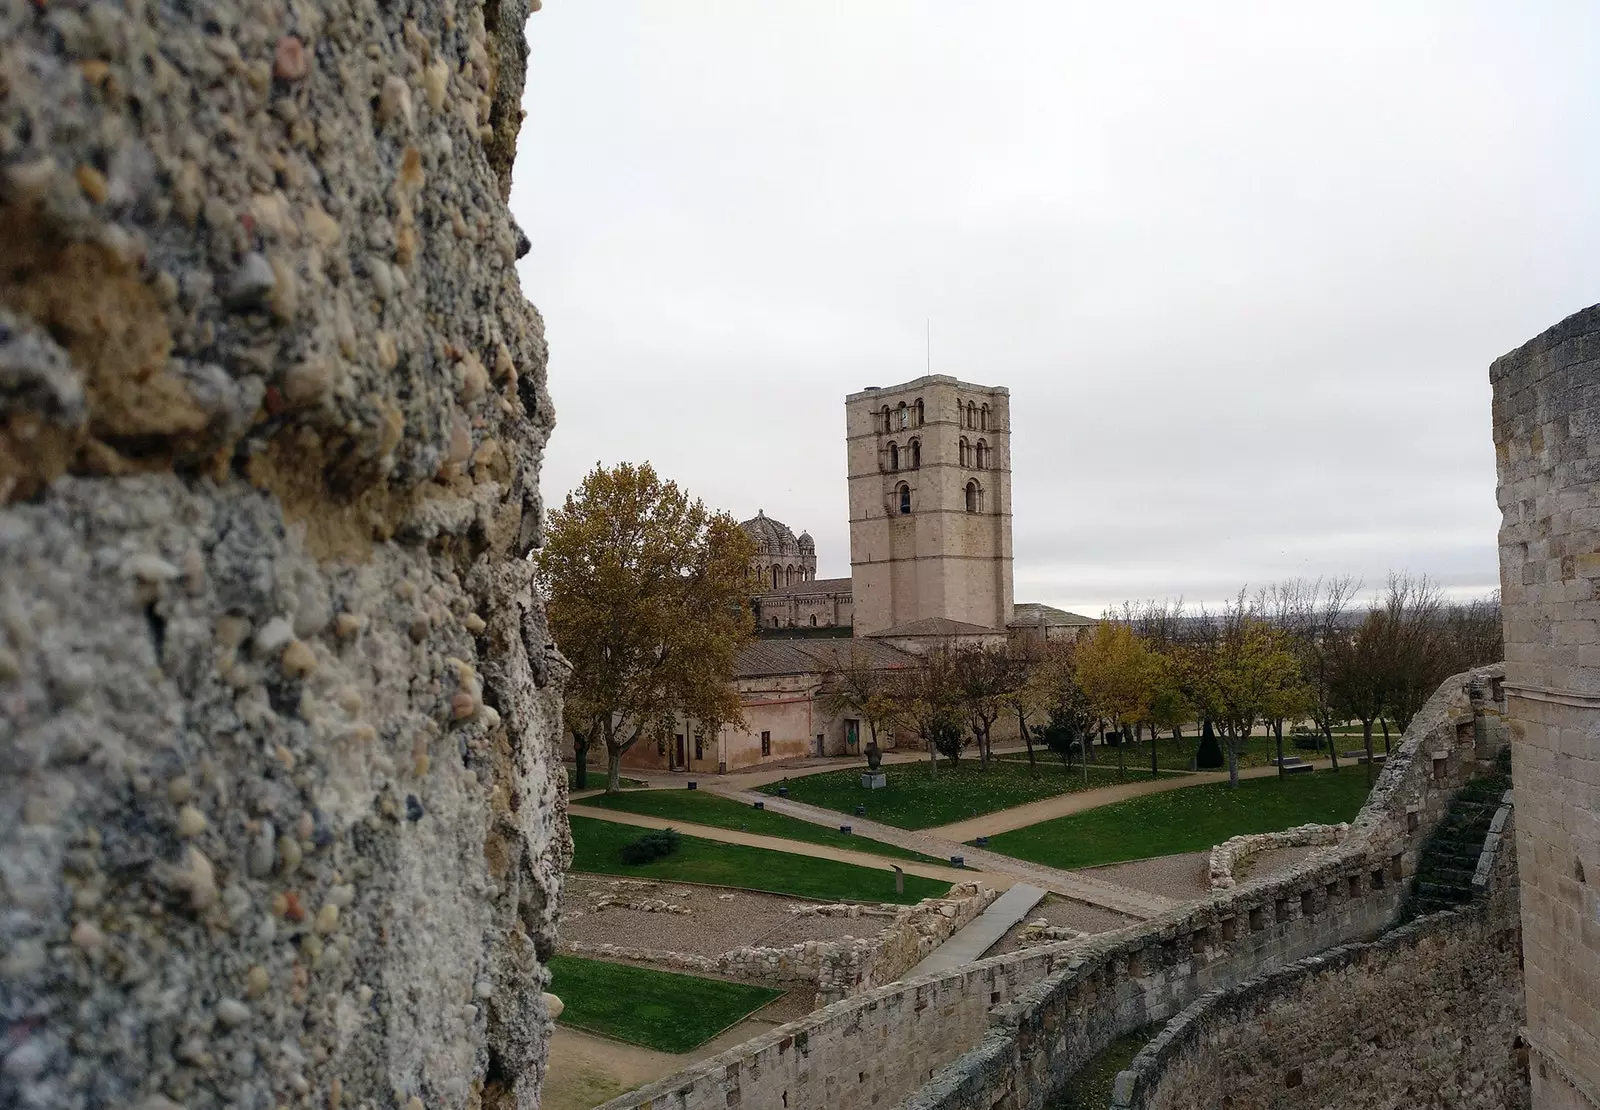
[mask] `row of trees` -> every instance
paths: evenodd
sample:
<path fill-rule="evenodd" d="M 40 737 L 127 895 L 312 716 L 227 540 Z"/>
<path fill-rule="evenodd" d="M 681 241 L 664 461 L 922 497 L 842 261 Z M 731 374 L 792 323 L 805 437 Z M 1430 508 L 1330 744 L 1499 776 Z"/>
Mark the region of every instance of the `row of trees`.
<path fill-rule="evenodd" d="M 1281 742 L 1285 723 L 1312 720 L 1338 759 L 1332 731 L 1336 721 L 1361 720 L 1368 757 L 1373 754 L 1373 728 L 1403 730 L 1444 676 L 1501 657 L 1498 602 L 1449 607 L 1429 580 L 1391 574 L 1381 599 L 1362 612 L 1355 607 L 1362 585 L 1351 578 L 1289 582 L 1238 597 L 1216 612 L 1165 603 L 1127 604 L 1071 645 L 973 645 L 934 650 L 912 666 L 882 671 L 851 657 L 829 680 L 824 695 L 835 712 L 861 718 L 875 740 L 887 730 L 912 733 L 927 745 L 934 768 L 940 754 L 954 762 L 974 742 L 983 767 L 992 759 L 992 732 L 1001 718 L 1014 718 L 1033 762 L 1035 741 L 1068 759 L 1092 760 L 1094 741 L 1109 724 L 1113 735 L 1136 741 L 1149 729 L 1153 772 L 1158 731 L 1179 739 L 1191 721 L 1199 726 L 1197 762 L 1204 767 L 1227 765 L 1236 784 L 1240 754 L 1254 727 L 1267 723 Z M 619 788 L 621 758 L 637 741 L 670 736 L 675 714 L 687 714 L 712 733 L 743 718 L 731 677 L 737 651 L 755 636 L 745 578 L 755 545 L 728 513 L 714 513 L 644 463 L 593 470 L 550 518 L 537 569 L 552 635 L 573 669 L 566 690 L 566 727 L 574 739 L 581 787 L 590 750 L 602 744 L 608 760 L 608 790 Z"/>
<path fill-rule="evenodd" d="M 1004 714 L 1013 715 L 1033 761 L 1036 740 L 1062 756 L 1092 758 L 1093 742 L 1106 731 L 1131 743 L 1149 733 L 1152 774 L 1158 769 L 1157 737 L 1164 732 L 1181 741 L 1184 727 L 1198 724 L 1196 760 L 1201 767 L 1227 766 L 1234 786 L 1245 745 L 1256 728 L 1266 726 L 1274 733 L 1281 767 L 1284 725 L 1312 721 L 1339 765 L 1332 729 L 1339 721 L 1360 720 L 1370 777 L 1374 770 L 1374 727 L 1382 729 L 1387 751 L 1391 724 L 1401 732 L 1440 682 L 1450 674 L 1500 657 L 1499 604 L 1489 601 L 1449 607 L 1428 579 L 1392 574 L 1380 599 L 1362 612 L 1354 604 L 1362 586 L 1352 578 L 1282 583 L 1251 595 L 1242 592 L 1219 611 L 1158 603 L 1125 606 L 1071 644 L 970 646 L 932 651 L 916 667 L 881 671 L 854 659 L 835 675 L 827 695 L 830 711 L 861 717 L 874 739 L 887 730 L 911 731 L 936 756 L 957 760 L 964 748 L 976 743 L 981 764 L 988 766 L 993 725 Z M 1118 744 L 1119 762 L 1125 762 L 1129 743 Z"/>

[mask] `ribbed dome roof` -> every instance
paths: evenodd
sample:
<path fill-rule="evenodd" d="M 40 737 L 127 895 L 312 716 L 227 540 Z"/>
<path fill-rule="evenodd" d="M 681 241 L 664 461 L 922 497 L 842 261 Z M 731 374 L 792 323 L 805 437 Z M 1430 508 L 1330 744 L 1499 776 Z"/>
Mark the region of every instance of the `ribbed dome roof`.
<path fill-rule="evenodd" d="M 793 554 L 798 550 L 799 544 L 791 529 L 781 522 L 765 516 L 763 511 L 758 511 L 757 516 L 739 525 L 755 540 L 762 554 Z"/>
<path fill-rule="evenodd" d="M 815 548 L 814 538 L 807 532 L 802 532 L 798 539 L 799 548 L 803 552 L 813 552 Z"/>

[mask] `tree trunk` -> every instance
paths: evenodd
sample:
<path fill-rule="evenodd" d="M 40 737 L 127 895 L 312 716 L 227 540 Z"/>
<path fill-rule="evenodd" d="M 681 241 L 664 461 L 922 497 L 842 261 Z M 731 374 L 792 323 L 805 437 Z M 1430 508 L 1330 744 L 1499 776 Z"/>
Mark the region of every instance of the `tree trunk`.
<path fill-rule="evenodd" d="M 928 737 L 926 741 L 930 755 L 930 778 L 936 778 L 937 766 L 937 748 L 932 738 Z"/>
<path fill-rule="evenodd" d="M 1119 742 L 1117 746 L 1119 769 L 1119 779 L 1126 777 L 1126 767 L 1125 763 L 1128 744 L 1125 732 L 1126 726 L 1116 727 L 1119 737 Z"/>
<path fill-rule="evenodd" d="M 608 718 L 604 725 L 605 740 L 608 760 L 608 770 L 606 794 L 620 793 L 620 763 L 623 751 L 616 738 L 615 723 Z"/>
<path fill-rule="evenodd" d="M 1331 715 L 1325 713 L 1320 723 L 1329 749 L 1332 768 L 1336 773 L 1339 769 L 1339 754 L 1335 745 L 1331 727 Z"/>
<path fill-rule="evenodd" d="M 1364 747 L 1366 756 L 1367 778 L 1369 789 L 1374 785 L 1376 777 L 1375 765 L 1374 761 L 1373 718 L 1363 718 Z"/>
<path fill-rule="evenodd" d="M 1283 723 L 1282 718 L 1275 718 L 1274 727 L 1279 774 L 1279 778 L 1286 777 L 1286 772 L 1284 765 L 1283 733 L 1282 728 Z"/>
<path fill-rule="evenodd" d="M 1151 767 L 1152 779 L 1159 778 L 1159 768 L 1157 738 L 1158 730 L 1152 725 L 1150 732 L 1150 745 Z"/>
<path fill-rule="evenodd" d="M 1229 776 L 1229 786 L 1236 789 L 1239 785 L 1238 765 L 1241 742 L 1235 734 L 1235 730 L 1230 726 L 1226 731 L 1226 751 Z"/>
<path fill-rule="evenodd" d="M 581 737 L 578 733 L 574 732 L 575 774 L 575 781 L 574 790 L 581 791 L 587 789 L 587 761 L 589 742 Z"/>
<path fill-rule="evenodd" d="M 980 755 L 980 770 L 986 771 L 989 763 L 989 754 L 987 740 L 987 728 L 975 726 L 973 730 L 979 747 Z"/>
<path fill-rule="evenodd" d="M 1379 720 L 1383 730 L 1386 757 L 1390 754 L 1391 750 L 1390 745 L 1390 731 L 1386 717 L 1380 716 Z"/>
<path fill-rule="evenodd" d="M 1017 712 L 1019 723 L 1019 730 L 1025 743 L 1031 773 L 1036 770 L 1035 756 L 1030 733 L 1027 726 L 1026 714 L 1020 708 Z"/>

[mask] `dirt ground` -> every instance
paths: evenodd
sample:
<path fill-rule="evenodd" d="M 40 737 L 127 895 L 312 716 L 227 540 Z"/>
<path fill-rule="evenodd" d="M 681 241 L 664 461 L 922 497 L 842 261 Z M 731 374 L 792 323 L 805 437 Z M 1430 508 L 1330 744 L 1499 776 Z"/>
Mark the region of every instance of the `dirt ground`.
<path fill-rule="evenodd" d="M 984 954 L 985 958 L 1021 950 L 1019 936 L 1022 929 L 1028 922 L 1043 919 L 1053 925 L 1071 928 L 1084 933 L 1108 932 L 1136 923 L 1136 919 L 1099 907 L 1085 905 L 1051 894 L 1043 900 Z"/>
<path fill-rule="evenodd" d="M 711 957 L 748 944 L 781 947 L 806 941 L 875 936 L 892 918 L 866 914 L 857 918 L 794 915 L 791 907 L 817 904 L 804 899 L 663 882 L 611 890 L 608 877 L 568 874 L 563 895 L 559 935 L 562 941 L 653 948 Z M 594 910 L 596 896 L 604 894 L 633 901 L 656 899 L 689 908 L 689 914 L 642 911 L 614 905 Z"/>

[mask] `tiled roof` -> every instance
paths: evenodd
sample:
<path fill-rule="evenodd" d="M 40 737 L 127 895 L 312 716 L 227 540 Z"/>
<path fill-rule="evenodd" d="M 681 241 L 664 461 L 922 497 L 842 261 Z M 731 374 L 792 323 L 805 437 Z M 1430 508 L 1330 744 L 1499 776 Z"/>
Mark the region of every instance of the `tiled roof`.
<path fill-rule="evenodd" d="M 735 677 L 815 673 L 827 673 L 859 662 L 877 670 L 916 665 L 916 656 L 888 645 L 870 640 L 837 638 L 820 640 L 772 640 L 755 642 L 741 649 L 735 659 L 733 671 Z"/>
<path fill-rule="evenodd" d="M 871 634 L 876 637 L 952 636 L 961 635 L 994 635 L 1002 630 L 941 617 L 933 617 L 910 622 Z"/>
<path fill-rule="evenodd" d="M 768 590 L 763 590 L 757 597 L 784 595 L 834 593 L 850 594 L 852 589 L 852 578 L 840 578 L 816 579 L 811 581 L 791 584 Z"/>
<path fill-rule="evenodd" d="M 1014 616 L 1009 626 L 1089 626 L 1097 623 L 1096 619 L 1040 603 L 1019 603 L 1014 606 Z"/>

